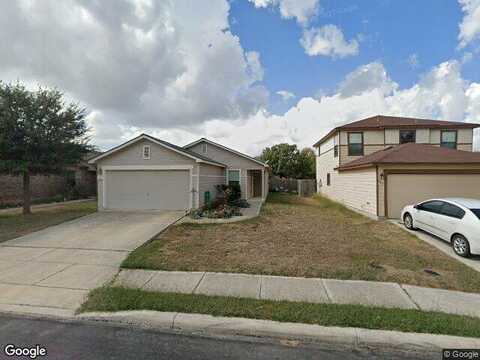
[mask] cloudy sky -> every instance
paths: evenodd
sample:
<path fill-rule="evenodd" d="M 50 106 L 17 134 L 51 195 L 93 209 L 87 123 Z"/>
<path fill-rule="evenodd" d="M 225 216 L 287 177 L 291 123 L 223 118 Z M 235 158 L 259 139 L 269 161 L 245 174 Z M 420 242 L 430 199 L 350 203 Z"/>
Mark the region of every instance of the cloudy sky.
<path fill-rule="evenodd" d="M 143 131 L 180 145 L 204 136 L 255 156 L 266 146 L 281 142 L 297 143 L 301 147 L 310 146 L 333 126 L 377 114 L 391 114 L 480 123 L 480 0 L 438 1 L 362 0 L 63 0 L 1 0 L 0 25 L 0 79 L 4 81 L 20 80 L 32 87 L 39 85 L 54 86 L 64 91 L 69 98 L 87 107 L 94 144 L 103 149 L 116 145 Z M 476 133 L 476 148 L 480 150 L 480 134 Z"/>

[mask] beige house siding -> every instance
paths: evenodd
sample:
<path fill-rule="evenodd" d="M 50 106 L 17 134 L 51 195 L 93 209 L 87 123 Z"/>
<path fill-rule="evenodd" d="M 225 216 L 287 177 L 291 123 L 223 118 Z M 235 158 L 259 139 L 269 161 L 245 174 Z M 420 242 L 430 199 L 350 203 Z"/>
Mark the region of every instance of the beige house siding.
<path fill-rule="evenodd" d="M 327 186 L 325 182 L 320 188 L 320 193 L 334 200 L 342 203 L 349 207 L 371 216 L 376 217 L 377 213 L 376 176 L 376 168 L 365 169 L 345 172 L 338 172 L 336 169 L 331 175 L 331 185 Z"/>
<path fill-rule="evenodd" d="M 339 166 L 340 157 L 334 157 L 333 147 L 335 144 L 335 140 L 333 136 L 320 146 L 320 155 L 316 159 L 316 170 L 317 188 L 318 192 L 327 197 L 372 216 L 376 216 L 376 169 L 371 169 L 347 172 L 340 172 L 333 170 Z M 330 174 L 330 186 L 327 185 L 327 174 Z"/>
<path fill-rule="evenodd" d="M 385 166 L 387 165 L 379 167 L 378 175 L 378 214 L 381 218 L 385 216 L 385 176 L 382 177 L 384 170 L 395 170 L 393 171 L 402 170 L 411 171 L 415 170 L 419 172 L 425 172 L 439 170 L 441 171 L 450 170 L 454 173 L 459 173 L 463 170 L 480 170 L 480 165 L 395 165 Z M 432 187 L 435 187 L 435 182 L 436 181 L 432 180 Z M 480 175 L 479 178 L 480 181 Z"/>
<path fill-rule="evenodd" d="M 198 197 L 199 207 L 204 205 L 205 192 L 209 191 L 211 199 L 214 200 L 218 195 L 216 187 L 217 185 L 226 184 L 226 178 L 225 169 L 216 166 L 205 164 L 199 164 L 199 177 L 198 186 L 199 190 Z M 192 177 L 196 180 L 197 173 Z"/>
<path fill-rule="evenodd" d="M 227 165 L 229 169 L 240 169 L 240 183 L 242 194 L 242 198 L 248 198 L 248 187 L 247 183 L 248 181 L 247 170 L 254 169 L 262 170 L 266 168 L 263 165 L 227 150 L 210 143 L 207 143 L 206 152 L 202 151 L 204 150 L 203 142 L 200 142 L 188 148 L 189 150 L 208 157 L 223 164 Z M 269 192 L 265 190 L 264 194 L 266 195 Z"/>
<path fill-rule="evenodd" d="M 98 206 L 99 210 L 104 210 L 103 205 L 103 186 L 104 174 L 103 167 L 108 166 L 163 166 L 173 166 L 177 165 L 192 166 L 192 175 L 195 175 L 198 167 L 195 159 L 191 159 L 174 151 L 168 149 L 151 141 L 144 139 L 115 152 L 108 156 L 97 161 L 97 182 Z M 150 160 L 143 159 L 143 145 L 150 145 Z M 195 197 L 194 195 L 197 190 L 196 185 L 196 181 L 192 181 L 192 204 L 195 208 Z"/>

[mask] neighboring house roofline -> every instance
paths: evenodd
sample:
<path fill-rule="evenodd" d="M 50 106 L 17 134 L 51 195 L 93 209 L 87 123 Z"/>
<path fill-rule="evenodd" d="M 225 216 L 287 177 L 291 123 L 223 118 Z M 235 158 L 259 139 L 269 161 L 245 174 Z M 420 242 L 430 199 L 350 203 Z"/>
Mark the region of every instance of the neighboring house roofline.
<path fill-rule="evenodd" d="M 199 163 L 204 163 L 216 166 L 223 167 L 227 167 L 226 165 L 213 160 L 172 144 L 143 133 L 138 136 L 105 152 L 102 153 L 88 160 L 88 164 L 94 164 L 99 160 L 108 156 L 137 142 L 141 140 L 148 140 L 161 146 L 185 156 L 190 158 L 194 160 Z"/>
<path fill-rule="evenodd" d="M 313 145 L 313 147 L 317 147 L 331 136 L 340 131 L 363 131 L 389 129 L 472 129 L 480 127 L 480 124 L 461 122 L 457 122 L 442 120 L 425 119 L 405 117 L 401 117 L 381 115 L 377 115 L 368 118 L 345 124 L 334 128 Z"/>
<path fill-rule="evenodd" d="M 391 146 L 347 163 L 334 169 L 340 171 L 353 170 L 371 167 L 378 165 L 450 165 L 454 164 L 459 165 L 465 165 L 480 164 L 480 153 L 470 152 L 440 147 L 427 144 L 406 143 L 401 145 Z"/>
<path fill-rule="evenodd" d="M 197 140 L 184 146 L 183 148 L 189 148 L 198 144 L 202 142 L 213 145 L 240 156 L 252 161 L 265 167 L 269 167 L 269 165 L 256 159 L 245 154 L 235 150 L 227 147 L 218 143 L 217 143 L 205 138 L 201 138 Z"/>

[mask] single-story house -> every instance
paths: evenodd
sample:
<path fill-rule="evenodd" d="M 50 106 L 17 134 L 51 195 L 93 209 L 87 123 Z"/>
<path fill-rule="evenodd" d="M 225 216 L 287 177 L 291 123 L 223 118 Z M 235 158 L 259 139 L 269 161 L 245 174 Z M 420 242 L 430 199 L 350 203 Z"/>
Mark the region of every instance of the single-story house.
<path fill-rule="evenodd" d="M 314 145 L 317 149 L 316 175 L 318 192 L 355 210 L 375 218 L 399 218 L 403 206 L 436 197 L 466 197 L 480 199 L 480 152 L 473 152 L 473 129 L 480 125 L 471 123 L 432 120 L 379 115 L 340 126 L 332 130 Z"/>
<path fill-rule="evenodd" d="M 99 210 L 188 210 L 203 206 L 207 198 L 214 199 L 217 195 L 216 185 L 238 183 L 242 191 L 242 197 L 246 199 L 255 198 L 265 199 L 268 191 L 268 166 L 260 161 L 242 153 L 204 138 L 182 147 L 170 143 L 145 134 L 141 135 L 93 158 L 89 162 L 97 165 L 98 201 Z"/>

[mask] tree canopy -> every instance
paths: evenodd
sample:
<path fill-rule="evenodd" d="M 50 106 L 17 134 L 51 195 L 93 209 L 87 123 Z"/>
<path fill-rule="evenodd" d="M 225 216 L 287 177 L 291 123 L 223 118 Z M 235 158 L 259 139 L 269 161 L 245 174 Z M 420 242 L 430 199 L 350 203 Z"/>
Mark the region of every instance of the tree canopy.
<path fill-rule="evenodd" d="M 309 148 L 305 148 L 300 151 L 295 144 L 282 143 L 264 149 L 260 157 L 261 160 L 268 163 L 272 170 L 273 174 L 282 177 L 303 179 L 310 178 L 315 178 L 315 154 L 313 150 Z"/>
<path fill-rule="evenodd" d="M 88 143 L 86 118 L 86 110 L 73 103 L 67 105 L 63 99 L 63 93 L 56 89 L 50 89 L 40 88 L 35 91 L 30 91 L 20 83 L 7 84 L 0 82 L 0 173 L 15 175 L 23 175 L 24 183 L 24 212 L 30 213 L 30 200 L 29 177 L 33 174 L 48 174 L 61 173 L 66 167 L 74 165 L 88 152 L 93 149 Z"/>

